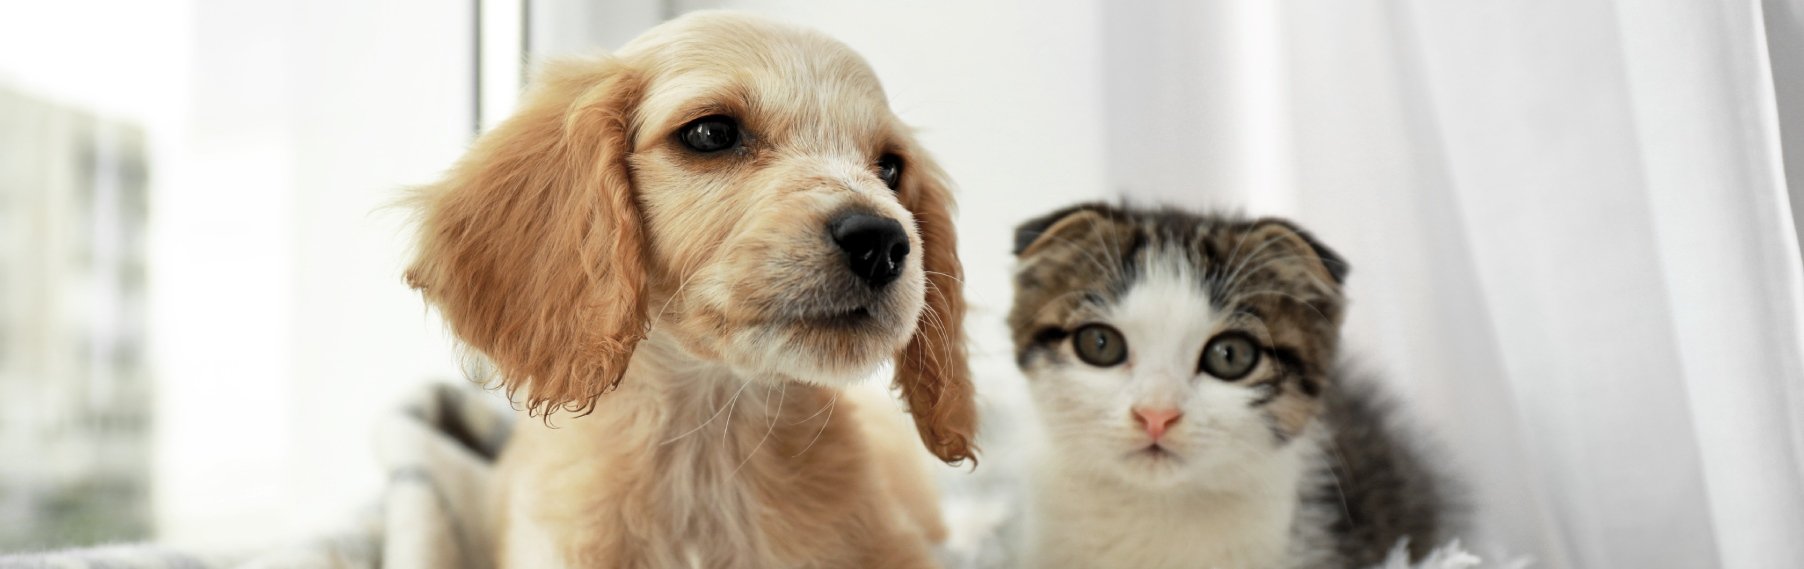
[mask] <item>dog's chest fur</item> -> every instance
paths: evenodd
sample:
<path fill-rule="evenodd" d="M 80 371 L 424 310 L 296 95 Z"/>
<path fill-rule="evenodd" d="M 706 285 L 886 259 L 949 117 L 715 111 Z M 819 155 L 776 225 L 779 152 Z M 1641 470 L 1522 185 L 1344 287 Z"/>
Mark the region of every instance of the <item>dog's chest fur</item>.
<path fill-rule="evenodd" d="M 688 545 L 702 567 L 726 566 L 733 561 L 714 557 L 714 551 L 734 556 L 764 558 L 767 566 L 792 566 L 797 559 L 818 559 L 818 554 L 796 537 L 835 532 L 832 521 L 852 513 L 838 508 L 848 493 L 866 491 L 863 460 L 847 460 L 846 453 L 861 458 L 858 439 L 849 432 L 851 405 L 836 400 L 831 390 L 801 385 L 770 386 L 742 383 L 738 389 L 708 377 L 708 387 L 673 392 L 662 432 L 670 438 L 649 445 L 657 475 L 654 494 L 662 497 L 671 534 Z"/>
<path fill-rule="evenodd" d="M 899 532 L 874 478 L 851 403 L 836 397 L 836 390 L 796 384 L 770 385 L 743 382 L 697 369 L 659 369 L 656 378 L 638 377 L 602 399 L 595 413 L 580 419 L 555 420 L 552 427 L 530 420 L 523 423 L 503 460 L 510 524 L 501 550 L 511 566 L 704 567 L 812 567 L 863 566 L 873 536 L 895 537 Z M 616 552 L 632 558 L 601 558 L 599 552 Z"/>

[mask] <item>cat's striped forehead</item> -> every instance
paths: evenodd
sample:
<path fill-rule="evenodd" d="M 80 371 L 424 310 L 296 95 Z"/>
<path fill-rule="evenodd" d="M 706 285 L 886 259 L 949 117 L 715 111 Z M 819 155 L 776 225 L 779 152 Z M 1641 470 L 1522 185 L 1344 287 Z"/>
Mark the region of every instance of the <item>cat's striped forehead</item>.
<path fill-rule="evenodd" d="M 1015 301 L 1009 317 L 1018 362 L 1025 368 L 1041 357 L 1053 364 L 1065 364 L 1056 348 L 1076 327 L 1101 319 L 1151 273 L 1188 275 L 1223 325 L 1244 327 L 1284 357 L 1296 391 L 1311 398 L 1319 390 L 1338 343 L 1338 329 L 1344 304 L 1339 285 L 1347 273 L 1344 260 L 1294 225 L 1281 220 L 1194 214 L 1172 209 L 1133 209 L 1088 203 L 1056 212 L 1021 225 L 1016 237 Z M 1308 413 L 1298 413 L 1283 420 L 1300 428 Z M 1204 314 L 1170 314 L 1171 318 L 1211 318 Z"/>
<path fill-rule="evenodd" d="M 1271 218 L 1252 220 L 1227 215 L 1200 215 L 1173 209 L 1132 209 L 1085 203 L 1029 221 L 1017 230 L 1015 252 L 1018 258 L 1016 309 L 1061 312 L 1115 302 L 1155 263 L 1179 264 L 1209 296 L 1216 309 L 1231 308 L 1265 294 L 1312 304 L 1328 302 L 1339 308 L 1341 282 L 1348 268 L 1341 258 L 1291 223 Z"/>

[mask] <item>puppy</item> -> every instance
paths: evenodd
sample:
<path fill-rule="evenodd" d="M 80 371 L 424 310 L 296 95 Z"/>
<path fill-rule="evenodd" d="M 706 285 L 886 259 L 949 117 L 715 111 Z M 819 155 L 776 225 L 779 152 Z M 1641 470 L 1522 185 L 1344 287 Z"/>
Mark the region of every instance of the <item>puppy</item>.
<path fill-rule="evenodd" d="M 944 175 L 895 116 L 875 75 L 856 53 L 824 35 L 739 15 L 704 11 L 653 28 L 609 57 L 549 63 L 541 70 L 515 115 L 479 139 L 443 180 L 420 191 L 421 235 L 407 278 L 443 315 L 456 336 L 491 362 L 498 381 L 527 415 L 500 459 L 496 501 L 498 562 L 505 567 L 930 567 L 929 545 L 945 533 L 924 467 L 901 412 L 841 397 L 842 390 L 890 361 L 921 442 L 947 464 L 973 459 L 975 420 L 961 326 L 964 311 L 949 192 Z"/>

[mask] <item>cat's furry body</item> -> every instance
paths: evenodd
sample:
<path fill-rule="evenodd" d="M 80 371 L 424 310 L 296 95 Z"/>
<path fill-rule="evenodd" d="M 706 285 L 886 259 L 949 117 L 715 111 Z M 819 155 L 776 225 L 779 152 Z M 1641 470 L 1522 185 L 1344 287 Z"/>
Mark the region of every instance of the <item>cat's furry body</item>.
<path fill-rule="evenodd" d="M 1017 234 L 1016 304 L 1010 316 L 1017 356 L 1046 429 L 1048 447 L 1035 473 L 1027 523 L 1029 567 L 1097 567 L 1249 569 L 1340 569 L 1378 563 L 1402 538 L 1418 557 L 1450 534 L 1448 483 L 1429 467 L 1374 382 L 1351 373 L 1338 354 L 1345 262 L 1302 230 L 1280 220 L 1254 220 L 1086 204 L 1030 221 Z"/>

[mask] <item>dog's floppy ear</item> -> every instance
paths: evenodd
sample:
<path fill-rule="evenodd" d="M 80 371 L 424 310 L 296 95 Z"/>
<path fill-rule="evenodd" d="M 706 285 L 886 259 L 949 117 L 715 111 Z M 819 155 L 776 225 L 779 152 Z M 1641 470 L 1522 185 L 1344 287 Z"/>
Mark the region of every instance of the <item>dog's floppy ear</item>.
<path fill-rule="evenodd" d="M 917 145 L 908 149 L 898 198 L 913 214 L 923 246 L 922 259 L 926 273 L 926 304 L 913 337 L 898 356 L 896 384 L 902 391 L 926 448 L 951 465 L 976 459 L 974 441 L 977 419 L 963 330 L 965 310 L 962 266 L 957 256 L 952 197 L 944 173 Z"/>
<path fill-rule="evenodd" d="M 646 248 L 641 220 L 626 163 L 632 111 L 641 93 L 640 78 L 622 61 L 613 58 L 558 62 L 544 68 L 516 114 L 480 138 L 441 182 L 422 188 L 415 198 L 422 220 L 417 256 L 405 275 L 409 283 L 440 309 L 456 336 L 488 357 L 510 397 L 524 388 L 526 408 L 533 414 L 592 410 L 597 397 L 620 382 L 636 344 L 646 334 Z"/>
<path fill-rule="evenodd" d="M 914 216 L 922 247 L 922 266 L 927 274 L 927 302 L 915 327 L 915 334 L 897 356 L 897 382 L 922 441 L 941 460 L 954 465 L 969 459 L 976 462 L 976 446 L 971 442 L 978 429 L 978 411 L 972 395 L 970 362 L 965 360 L 965 270 L 958 260 L 958 235 L 953 227 L 953 192 L 941 169 L 919 146 L 912 143 L 904 152 L 904 170 L 897 197 Z"/>

